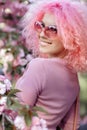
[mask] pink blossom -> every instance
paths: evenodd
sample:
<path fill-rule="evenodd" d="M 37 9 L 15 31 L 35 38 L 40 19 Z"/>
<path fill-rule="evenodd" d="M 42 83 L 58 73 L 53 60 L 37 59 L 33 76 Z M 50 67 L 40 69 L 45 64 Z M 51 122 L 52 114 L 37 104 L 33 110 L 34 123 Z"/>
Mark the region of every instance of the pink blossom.
<path fill-rule="evenodd" d="M 33 58 L 34 57 L 30 54 L 29 53 L 26 57 L 27 61 L 30 62 Z"/>
<path fill-rule="evenodd" d="M 16 14 L 18 16 L 23 16 L 27 9 L 27 5 L 24 3 L 20 3 L 16 1 L 16 3 L 14 0 L 14 3 L 13 1 L 11 5 L 10 3 L 10 8 L 12 12 L 12 14 Z"/>
<path fill-rule="evenodd" d="M 3 70 L 4 73 L 6 77 L 10 80 L 12 79 L 12 77 L 10 73 L 8 72 L 7 74 L 7 72 Z"/>
<path fill-rule="evenodd" d="M 3 40 L 0 40 L 0 47 L 1 49 L 4 45 L 4 44 Z"/>
<path fill-rule="evenodd" d="M 0 83 L 0 93 L 1 95 L 5 94 L 6 90 L 6 85 L 2 83 Z"/>
<path fill-rule="evenodd" d="M 17 116 L 18 114 L 16 111 L 8 109 L 5 109 L 4 113 L 8 118 L 11 122 L 13 122 Z"/>
<path fill-rule="evenodd" d="M 40 119 L 41 126 L 44 128 L 48 127 L 47 126 L 46 121 L 44 119 Z"/>
<path fill-rule="evenodd" d="M 25 118 L 21 116 L 17 116 L 14 121 L 14 124 L 18 129 L 23 130 L 24 130 L 24 129 L 26 126 L 24 119 Z"/>
<path fill-rule="evenodd" d="M 7 97 L 5 96 L 3 97 L 1 97 L 0 100 L 0 105 L 5 105 L 7 101 Z"/>
<path fill-rule="evenodd" d="M 13 63 L 13 67 L 15 67 L 19 65 L 19 59 L 17 58 L 18 59 L 14 59 Z"/>
<path fill-rule="evenodd" d="M 7 79 L 5 79 L 4 82 L 6 86 L 6 89 L 9 90 L 10 90 L 11 86 L 12 88 L 11 82 Z"/>
<path fill-rule="evenodd" d="M 1 116 L 5 108 L 5 105 L 0 105 L 0 114 Z"/>
<path fill-rule="evenodd" d="M 9 53 L 5 55 L 5 60 L 8 62 L 12 62 L 14 59 L 14 57 L 12 53 Z"/>
<path fill-rule="evenodd" d="M 38 1 L 36 0 L 30 0 L 28 1 L 33 2 Z"/>
<path fill-rule="evenodd" d="M 0 81 L 4 81 L 5 80 L 5 76 L 1 75 L 0 76 Z"/>
<path fill-rule="evenodd" d="M 3 29 L 3 31 L 7 32 L 11 32 L 16 31 L 15 28 L 13 28 L 7 25 L 5 25 Z"/>
<path fill-rule="evenodd" d="M 31 130 L 48 130 L 46 123 L 47 122 L 43 119 L 41 119 L 37 117 L 33 117 L 32 119 L 32 123 Z"/>
<path fill-rule="evenodd" d="M 44 128 L 41 130 L 48 130 L 48 128 Z"/>
<path fill-rule="evenodd" d="M 6 107 L 7 97 L 3 96 L 5 97 L 1 97 L 0 100 L 0 115 L 1 115 Z"/>
<path fill-rule="evenodd" d="M 41 130 L 43 129 L 39 126 L 32 126 L 31 130 Z"/>
<path fill-rule="evenodd" d="M 10 90 L 10 89 L 12 86 L 10 81 L 4 76 L 0 75 L 0 81 L 3 81 L 1 82 L 0 83 L 0 93 L 1 95 L 5 94 L 6 90 Z"/>
<path fill-rule="evenodd" d="M 19 51 L 19 57 L 24 57 L 25 55 L 24 51 L 25 50 L 21 49 Z"/>
<path fill-rule="evenodd" d="M 32 119 L 32 125 L 40 125 L 40 119 L 38 117 L 34 116 Z"/>
<path fill-rule="evenodd" d="M 8 69 L 8 64 L 7 63 L 3 63 L 3 69 L 2 69 L 4 73 L 6 73 Z"/>
<path fill-rule="evenodd" d="M 22 67 L 23 66 L 27 64 L 27 60 L 25 58 L 21 58 L 20 60 L 19 58 L 19 63 Z"/>
<path fill-rule="evenodd" d="M 18 43 L 14 40 L 12 40 L 11 43 L 12 46 L 16 46 L 17 44 Z"/>

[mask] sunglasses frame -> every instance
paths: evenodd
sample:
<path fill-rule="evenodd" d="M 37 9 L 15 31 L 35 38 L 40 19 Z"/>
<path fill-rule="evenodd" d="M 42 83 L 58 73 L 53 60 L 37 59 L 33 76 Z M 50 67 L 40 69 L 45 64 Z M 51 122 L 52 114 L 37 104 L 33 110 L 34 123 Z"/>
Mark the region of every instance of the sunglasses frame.
<path fill-rule="evenodd" d="M 45 25 L 42 21 L 36 21 L 34 24 L 34 29 L 39 33 L 41 33 L 43 30 L 45 35 L 46 36 L 50 38 L 57 36 L 57 29 L 56 25 L 52 25 L 46 26 Z"/>

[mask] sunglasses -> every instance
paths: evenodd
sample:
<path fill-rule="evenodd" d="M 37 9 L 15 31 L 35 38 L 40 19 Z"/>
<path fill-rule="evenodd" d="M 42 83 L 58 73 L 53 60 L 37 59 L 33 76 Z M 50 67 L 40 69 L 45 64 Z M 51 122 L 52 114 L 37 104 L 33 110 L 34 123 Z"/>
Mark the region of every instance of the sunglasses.
<path fill-rule="evenodd" d="M 37 21 L 34 23 L 34 27 L 37 32 L 40 33 L 43 31 L 44 31 L 45 36 L 50 37 L 48 38 L 52 38 L 56 36 L 57 36 L 57 29 L 56 25 L 52 25 L 46 26 L 45 25 L 42 21 Z"/>

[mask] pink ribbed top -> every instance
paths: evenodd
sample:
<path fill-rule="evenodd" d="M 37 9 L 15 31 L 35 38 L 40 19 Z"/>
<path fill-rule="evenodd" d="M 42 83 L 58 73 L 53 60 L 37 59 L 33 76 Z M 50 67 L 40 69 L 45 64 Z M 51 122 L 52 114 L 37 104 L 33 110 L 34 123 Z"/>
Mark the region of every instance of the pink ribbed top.
<path fill-rule="evenodd" d="M 70 70 L 66 65 L 65 61 L 58 58 L 35 58 L 29 63 L 25 72 L 21 78 L 18 81 L 16 85 L 17 88 L 21 90 L 21 91 L 18 95 L 21 100 L 25 103 L 31 106 L 37 105 L 35 106 L 40 106 L 46 110 L 49 114 L 42 113 L 40 112 L 38 113 L 39 117 L 44 119 L 47 121 L 47 125 L 49 129 L 50 130 L 56 130 L 56 128 L 59 124 L 63 129 L 64 130 L 72 130 L 73 126 L 74 115 L 75 111 L 75 100 L 77 96 L 79 93 L 79 87 L 77 75 L 75 72 Z M 77 125 L 77 129 L 79 126 L 79 114 L 78 113 Z M 78 112 L 79 113 L 79 109 Z"/>

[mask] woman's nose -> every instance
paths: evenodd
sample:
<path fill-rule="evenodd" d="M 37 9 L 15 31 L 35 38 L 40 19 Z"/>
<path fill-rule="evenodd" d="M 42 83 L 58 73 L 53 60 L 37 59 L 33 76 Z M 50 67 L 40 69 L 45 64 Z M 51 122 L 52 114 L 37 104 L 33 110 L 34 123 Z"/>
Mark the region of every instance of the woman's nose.
<path fill-rule="evenodd" d="M 42 29 L 42 30 L 39 35 L 40 35 L 40 37 L 46 36 L 45 35 L 44 29 Z"/>

